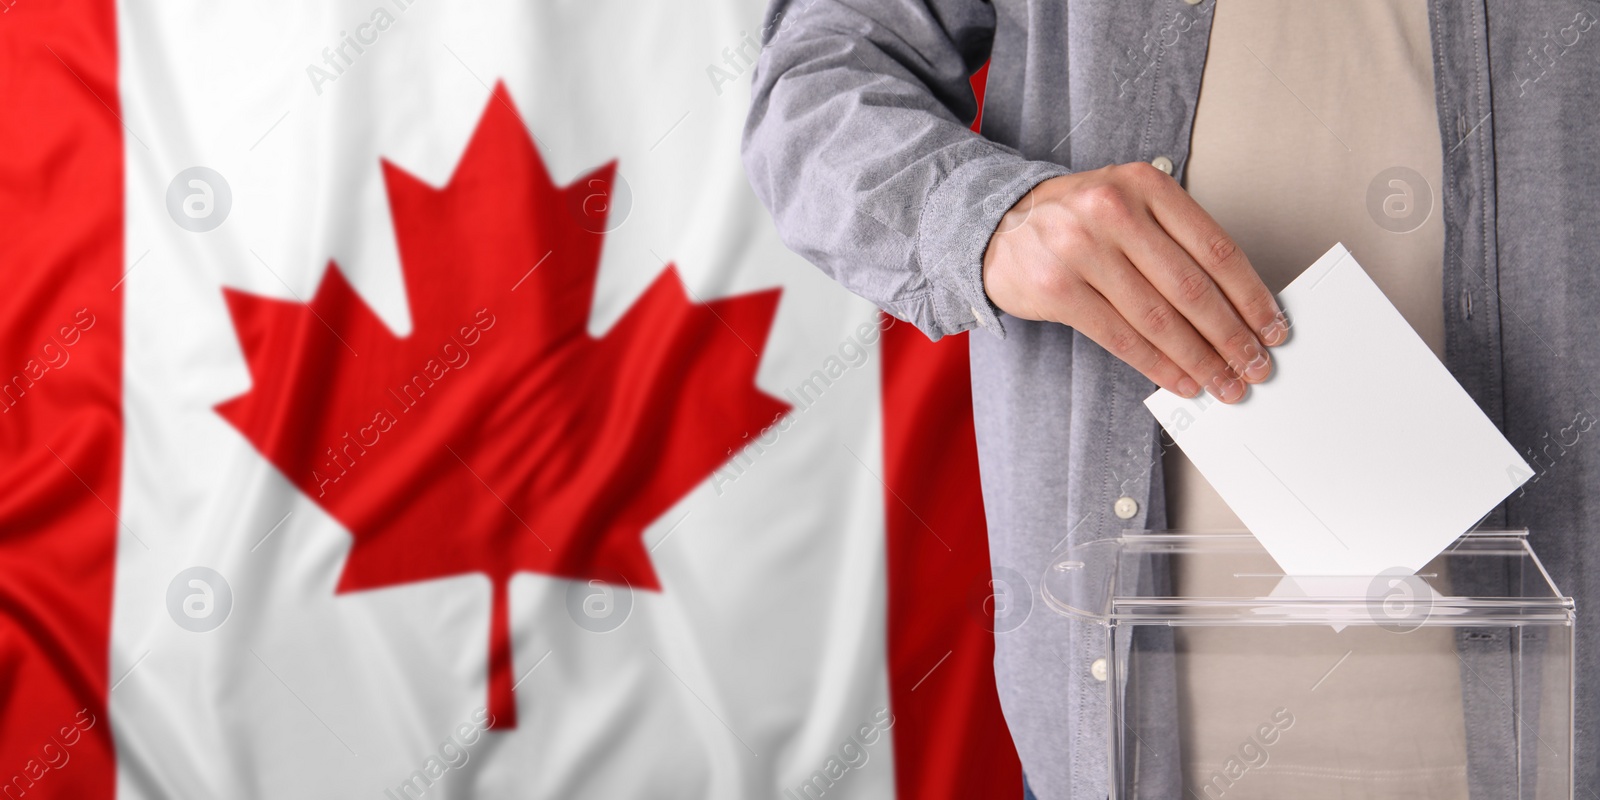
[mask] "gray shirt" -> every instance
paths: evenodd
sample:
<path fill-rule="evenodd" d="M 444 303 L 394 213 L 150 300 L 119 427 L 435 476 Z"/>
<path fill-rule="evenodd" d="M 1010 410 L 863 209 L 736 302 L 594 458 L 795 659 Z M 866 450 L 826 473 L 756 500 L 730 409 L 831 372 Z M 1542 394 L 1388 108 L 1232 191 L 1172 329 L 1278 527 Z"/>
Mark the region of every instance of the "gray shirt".
<path fill-rule="evenodd" d="M 999 218 L 1031 187 L 1052 176 L 1124 162 L 1169 159 L 1183 178 L 1214 0 L 999 0 L 778 0 L 769 11 L 744 144 L 748 175 L 788 245 L 851 289 L 934 337 L 982 327 L 971 339 L 974 407 L 993 563 L 1035 581 L 1070 545 L 1166 525 L 1157 425 L 1140 402 L 1154 386 L 1092 342 L 1066 327 L 1003 317 L 982 292 L 981 258 Z M 1600 107 L 1593 88 L 1600 71 L 1600 4 L 1592 0 L 1429 0 L 1443 177 L 1436 201 L 1446 229 L 1442 267 L 1446 365 L 1537 470 L 1536 478 L 1487 518 L 1484 526 L 1525 526 L 1557 584 L 1579 603 L 1576 783 L 1600 787 L 1592 671 L 1600 665 L 1600 635 L 1588 603 L 1600 590 L 1600 545 L 1592 537 L 1600 511 L 1600 308 Z M 1038 608 L 1023 625 L 996 637 L 996 674 L 1001 700 L 1031 785 L 1043 798 L 1106 796 L 1106 704 L 1090 665 L 1105 654 L 1097 632 Z M 1508 636 L 1478 634 L 1456 641 L 1472 671 L 1463 681 L 1469 731 L 1469 773 L 1474 799 L 1517 796 L 1512 748 L 1518 726 L 1504 714 L 1513 652 Z M 976 106 L 966 79 L 990 60 L 982 138 L 966 130 Z M 1150 797 L 1179 797 L 1177 766 L 1152 765 Z M 1112 508 L 1124 497 L 1138 509 L 1124 520 Z"/>

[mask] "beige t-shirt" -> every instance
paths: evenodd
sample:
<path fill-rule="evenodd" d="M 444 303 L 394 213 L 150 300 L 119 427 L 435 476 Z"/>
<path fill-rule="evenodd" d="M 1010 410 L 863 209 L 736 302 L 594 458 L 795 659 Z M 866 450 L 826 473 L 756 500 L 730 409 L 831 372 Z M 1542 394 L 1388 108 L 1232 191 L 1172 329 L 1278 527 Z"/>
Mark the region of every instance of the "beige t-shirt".
<path fill-rule="evenodd" d="M 1217 0 L 1184 184 L 1194 198 L 1235 238 L 1271 291 L 1278 292 L 1333 244 L 1342 241 L 1435 354 L 1443 356 L 1442 258 L 1444 229 L 1439 211 L 1442 161 L 1425 0 Z M 1179 450 L 1167 450 L 1168 527 L 1175 530 L 1243 530 L 1243 526 Z M 1378 182 L 1376 202 L 1369 204 L 1369 187 Z"/>
<path fill-rule="evenodd" d="M 1186 175 L 1188 191 L 1238 242 L 1271 290 L 1277 292 L 1337 241 L 1345 244 L 1420 336 L 1441 356 L 1443 348 L 1441 178 L 1441 140 L 1434 95 L 1431 43 L 1426 0 L 1217 0 Z M 1301 653 L 1284 629 L 1180 628 L 1177 657 L 1186 788 L 1199 793 L 1253 727 L 1281 707 L 1291 710 L 1296 726 L 1271 748 L 1271 761 L 1228 788 L 1226 798 L 1295 798 L 1466 797 L 1465 736 L 1458 665 L 1448 629 L 1426 627 L 1402 635 L 1376 627 L 1350 627 L 1335 635 L 1350 655 L 1313 691 L 1334 660 L 1295 657 L 1328 649 L 1332 630 L 1307 630 Z M 1163 456 L 1170 530 L 1243 530 L 1243 525 L 1175 446 Z M 1202 592 L 1228 577 L 1205 574 L 1195 563 L 1178 561 L 1175 577 L 1181 591 Z M 1384 725 L 1374 725 L 1363 708 L 1350 706 L 1352 697 L 1386 710 Z"/>

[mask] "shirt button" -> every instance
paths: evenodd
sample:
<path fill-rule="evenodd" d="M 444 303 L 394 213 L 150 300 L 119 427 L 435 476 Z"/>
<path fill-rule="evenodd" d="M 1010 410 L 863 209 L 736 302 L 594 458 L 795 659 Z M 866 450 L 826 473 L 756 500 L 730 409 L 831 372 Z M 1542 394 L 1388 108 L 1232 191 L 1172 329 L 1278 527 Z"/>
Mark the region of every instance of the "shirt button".
<path fill-rule="evenodd" d="M 1184 2 L 1190 5 L 1196 5 L 1203 1 L 1201 0 L 1184 0 Z"/>
<path fill-rule="evenodd" d="M 1105 658 L 1098 658 L 1092 662 L 1090 669 L 1091 675 L 1096 681 L 1103 682 L 1107 681 L 1107 663 Z"/>
<path fill-rule="evenodd" d="M 1114 512 L 1118 518 L 1125 520 L 1130 519 L 1137 515 L 1139 509 L 1138 504 L 1133 498 L 1125 496 L 1115 501 L 1113 508 Z"/>
<path fill-rule="evenodd" d="M 1174 164 L 1172 160 L 1165 156 L 1156 156 L 1150 163 L 1158 169 L 1169 176 L 1173 174 Z"/>
<path fill-rule="evenodd" d="M 969 307 L 975 319 L 976 323 L 980 326 L 986 326 L 986 323 L 982 315 L 976 307 Z"/>

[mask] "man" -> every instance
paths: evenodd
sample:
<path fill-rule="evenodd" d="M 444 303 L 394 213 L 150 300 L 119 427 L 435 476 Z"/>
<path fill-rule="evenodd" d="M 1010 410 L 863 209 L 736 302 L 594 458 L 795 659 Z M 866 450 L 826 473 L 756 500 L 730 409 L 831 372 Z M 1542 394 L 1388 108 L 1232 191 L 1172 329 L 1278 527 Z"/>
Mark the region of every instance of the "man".
<path fill-rule="evenodd" d="M 1594 77 L 1600 74 L 1600 4 L 1590 0 L 1354 0 L 1338 3 L 1267 0 L 777 0 L 769 11 L 744 144 L 748 175 L 788 245 L 850 288 L 935 338 L 970 329 L 975 414 L 993 563 L 1035 579 L 1070 546 L 1147 529 L 1237 527 L 1233 517 L 1176 450 L 1164 450 L 1142 400 L 1158 385 L 1188 397 L 1205 390 L 1226 402 L 1248 402 L 1249 386 L 1271 376 L 1271 349 L 1288 335 L 1272 294 L 1337 240 L 1346 243 L 1421 336 L 1539 474 L 1484 522 L 1484 527 L 1526 527 L 1558 586 L 1578 601 L 1577 754 L 1570 754 L 1578 787 L 1600 787 L 1592 672 L 1600 661 L 1600 638 L 1587 604 L 1600 586 L 1588 534 L 1600 515 L 1599 346 L 1594 306 L 1600 299 L 1600 139 Z M 1092 632 L 1053 614 L 1039 614 L 997 639 L 996 677 L 1030 789 L 1045 798 L 1107 796 L 1103 643 Z M 1497 722 L 1506 716 L 1513 642 L 1503 631 L 1435 642 L 1435 658 L 1410 685 L 1444 690 L 1415 698 L 1420 715 L 1443 734 L 1405 754 L 1397 785 L 1375 769 L 1328 776 L 1340 796 L 1518 796 L 1534 786 Z M 1170 758 L 1141 784 L 1140 797 L 1201 796 Z M 967 77 L 990 62 L 981 137 L 966 130 L 976 108 Z M 1209 702 L 1194 670 L 1175 679 L 1189 707 Z M 1353 391 L 1405 391 L 1350 376 Z"/>

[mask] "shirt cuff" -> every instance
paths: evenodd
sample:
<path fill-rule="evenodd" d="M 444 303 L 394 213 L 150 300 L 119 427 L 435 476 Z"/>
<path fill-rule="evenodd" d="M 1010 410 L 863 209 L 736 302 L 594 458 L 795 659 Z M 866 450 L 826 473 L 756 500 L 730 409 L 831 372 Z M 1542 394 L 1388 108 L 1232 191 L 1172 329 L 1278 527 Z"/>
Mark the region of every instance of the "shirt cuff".
<path fill-rule="evenodd" d="M 1064 167 L 1048 162 L 1030 161 L 1011 153 L 993 153 L 964 162 L 936 185 L 924 204 L 917 227 L 917 259 L 931 287 L 931 300 L 937 331 L 942 335 L 981 327 L 1001 338 L 1005 337 L 998 310 L 983 290 L 983 257 L 991 237 L 1004 216 L 1019 200 L 1041 182 L 1070 172 Z"/>

